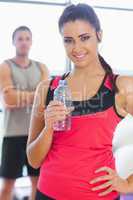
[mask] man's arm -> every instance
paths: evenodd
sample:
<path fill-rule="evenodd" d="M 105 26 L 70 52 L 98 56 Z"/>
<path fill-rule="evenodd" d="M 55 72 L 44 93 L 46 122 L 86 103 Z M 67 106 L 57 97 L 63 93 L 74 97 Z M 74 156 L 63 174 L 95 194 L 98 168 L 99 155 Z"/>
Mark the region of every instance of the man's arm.
<path fill-rule="evenodd" d="M 9 65 L 5 63 L 4 63 L 0 65 L 0 89 L 4 105 L 6 108 L 11 109 L 16 108 L 25 107 L 29 105 L 32 105 L 34 98 L 34 90 L 33 92 L 25 91 L 27 90 L 23 91 L 22 92 L 19 88 L 15 88 L 13 84 L 13 82 L 11 76 L 11 71 Z M 42 65 L 44 64 L 41 64 L 42 71 L 42 75 L 41 80 L 49 78 L 48 77 L 48 73 L 47 68 Z"/>
<path fill-rule="evenodd" d="M 47 80 L 51 77 L 50 76 L 48 69 L 45 64 L 41 63 L 39 63 L 41 70 L 41 80 Z"/>

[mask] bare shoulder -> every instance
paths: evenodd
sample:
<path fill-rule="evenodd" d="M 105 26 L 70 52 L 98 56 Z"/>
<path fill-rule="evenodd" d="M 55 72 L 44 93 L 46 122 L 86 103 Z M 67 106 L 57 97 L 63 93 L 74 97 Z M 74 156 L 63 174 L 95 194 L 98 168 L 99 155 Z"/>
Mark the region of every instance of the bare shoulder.
<path fill-rule="evenodd" d="M 47 68 L 46 64 L 42 63 L 43 62 L 38 62 L 40 66 L 46 69 Z"/>
<path fill-rule="evenodd" d="M 6 88 L 13 85 L 11 74 L 11 70 L 9 64 L 5 62 L 4 61 L 1 65 L 0 63 L 0 89 L 2 89 L 6 87 Z"/>
<path fill-rule="evenodd" d="M 2 74 L 8 72 L 6 73 L 10 73 L 10 68 L 8 63 L 4 61 L 4 62 L 0 64 L 0 71 Z"/>
<path fill-rule="evenodd" d="M 48 72 L 48 67 L 46 66 L 47 65 L 41 62 L 38 62 L 37 60 L 38 65 L 40 66 L 42 70 Z"/>
<path fill-rule="evenodd" d="M 122 92 L 133 92 L 133 76 L 125 76 L 119 75 L 117 79 L 116 80 L 116 85 L 119 91 L 120 90 Z"/>
<path fill-rule="evenodd" d="M 128 113 L 133 114 L 133 76 L 119 76 L 116 80 L 116 85 L 118 89 L 118 94 L 116 96 L 116 100 L 119 106 L 123 112 Z"/>
<path fill-rule="evenodd" d="M 46 64 L 39 62 L 38 62 L 41 67 L 45 69 L 47 69 L 47 68 Z"/>
<path fill-rule="evenodd" d="M 39 68 L 40 66 L 42 76 L 41 80 L 46 80 L 50 78 L 50 74 L 48 69 L 46 65 L 44 63 L 38 62 L 37 61 Z"/>

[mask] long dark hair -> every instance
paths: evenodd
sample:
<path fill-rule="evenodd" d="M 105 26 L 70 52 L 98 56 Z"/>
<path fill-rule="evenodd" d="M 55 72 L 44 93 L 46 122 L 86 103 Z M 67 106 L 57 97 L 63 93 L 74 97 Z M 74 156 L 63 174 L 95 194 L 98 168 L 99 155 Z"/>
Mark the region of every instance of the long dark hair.
<path fill-rule="evenodd" d="M 76 4 L 78 5 L 71 4 L 70 6 L 66 7 L 59 19 L 59 24 L 58 22 L 60 32 L 62 32 L 62 29 L 65 23 L 73 21 L 73 22 L 77 20 L 81 20 L 89 22 L 95 29 L 98 41 L 100 41 L 100 38 L 98 38 L 98 34 L 97 33 L 101 31 L 101 27 L 99 19 L 97 15 L 92 7 L 86 4 Z M 103 57 L 99 54 L 99 58 L 100 62 L 104 69 L 109 75 L 110 73 L 111 80 L 113 83 L 113 73 L 111 68 L 109 64 L 105 61 Z"/>

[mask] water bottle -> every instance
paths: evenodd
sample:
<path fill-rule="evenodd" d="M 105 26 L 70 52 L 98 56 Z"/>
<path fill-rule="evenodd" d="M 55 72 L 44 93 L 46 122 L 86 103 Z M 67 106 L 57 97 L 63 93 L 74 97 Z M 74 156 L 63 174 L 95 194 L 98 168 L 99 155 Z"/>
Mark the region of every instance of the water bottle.
<path fill-rule="evenodd" d="M 65 80 L 60 80 L 59 82 L 59 86 L 55 89 L 54 94 L 54 100 L 60 101 L 61 102 L 68 108 L 72 106 L 71 94 L 67 84 L 67 81 Z M 67 115 L 65 119 L 66 120 L 55 122 L 53 127 L 55 131 L 67 131 L 71 129 L 71 113 Z"/>

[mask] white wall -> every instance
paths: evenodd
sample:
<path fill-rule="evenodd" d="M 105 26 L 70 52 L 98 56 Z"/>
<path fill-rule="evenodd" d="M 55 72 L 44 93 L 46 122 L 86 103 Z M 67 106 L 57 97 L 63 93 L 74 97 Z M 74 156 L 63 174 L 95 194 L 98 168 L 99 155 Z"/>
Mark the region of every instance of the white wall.
<path fill-rule="evenodd" d="M 33 33 L 33 46 L 31 50 L 30 57 L 45 63 L 50 70 L 51 74 L 60 74 L 64 72 L 66 65 L 66 58 L 64 48 L 62 44 L 62 39 L 59 33 L 58 28 L 58 20 L 60 15 L 64 8 L 63 6 L 53 6 L 29 4 L 11 3 L 4 3 L 0 2 L 0 19 L 5 23 L 1 23 L 0 40 L 0 63 L 5 59 L 12 57 L 15 53 L 11 38 L 13 32 L 18 26 L 25 25 L 29 27 Z"/>

